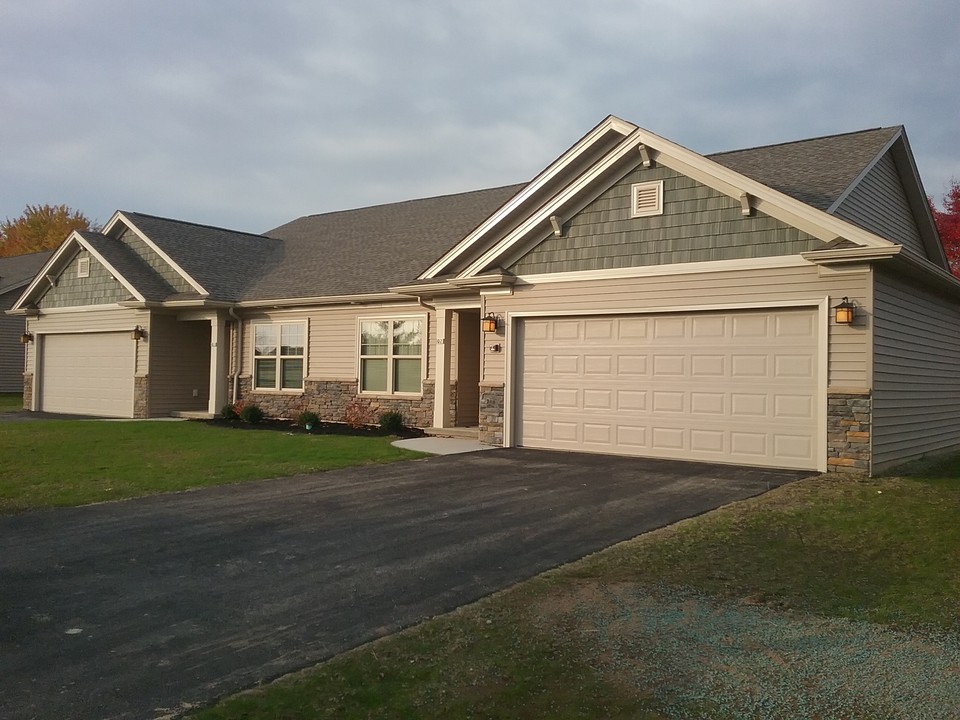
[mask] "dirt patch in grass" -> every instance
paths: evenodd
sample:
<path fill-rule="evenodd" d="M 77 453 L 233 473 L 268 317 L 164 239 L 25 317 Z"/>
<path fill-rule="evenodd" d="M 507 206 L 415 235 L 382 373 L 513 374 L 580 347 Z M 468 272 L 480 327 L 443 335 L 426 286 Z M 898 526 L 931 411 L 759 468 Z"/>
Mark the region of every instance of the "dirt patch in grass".
<path fill-rule="evenodd" d="M 600 666 L 605 677 L 616 678 L 639 694 L 652 694 L 657 710 L 671 718 L 927 718 L 955 718 L 960 716 L 960 639 L 955 633 L 902 631 L 866 622 L 826 618 L 719 600 L 687 589 L 626 583 L 608 586 L 595 582 L 582 582 L 569 590 L 542 599 L 530 609 L 542 632 L 573 626 L 585 650 L 584 662 Z"/>

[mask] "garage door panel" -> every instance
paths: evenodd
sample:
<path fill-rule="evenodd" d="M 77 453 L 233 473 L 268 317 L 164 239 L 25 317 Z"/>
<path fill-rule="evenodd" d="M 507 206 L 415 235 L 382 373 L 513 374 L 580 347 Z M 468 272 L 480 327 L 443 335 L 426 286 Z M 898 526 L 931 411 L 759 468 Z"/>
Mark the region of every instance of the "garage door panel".
<path fill-rule="evenodd" d="M 43 336 L 39 378 L 39 409 L 43 411 L 111 417 L 131 417 L 133 413 L 134 344 L 126 332 L 118 333 L 57 334 Z"/>
<path fill-rule="evenodd" d="M 581 449 L 605 452 L 733 462 L 784 467 L 816 468 L 818 396 L 816 310 L 790 309 L 770 312 L 751 311 L 655 317 L 634 316 L 533 321 L 538 329 L 532 338 L 524 321 L 520 323 L 517 386 L 517 444 L 548 448 Z M 541 374 L 542 359 L 566 372 Z M 561 326 L 566 339 L 561 340 L 551 323 Z"/>

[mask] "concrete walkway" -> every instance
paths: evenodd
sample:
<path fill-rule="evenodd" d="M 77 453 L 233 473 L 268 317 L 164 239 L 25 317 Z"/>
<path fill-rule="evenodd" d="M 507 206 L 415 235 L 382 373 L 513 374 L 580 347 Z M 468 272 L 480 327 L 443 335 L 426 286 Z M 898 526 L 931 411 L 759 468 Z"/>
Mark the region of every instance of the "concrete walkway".
<path fill-rule="evenodd" d="M 492 446 L 474 441 L 456 438 L 425 436 L 423 437 L 394 441 L 392 445 L 405 449 L 429 453 L 436 455 L 446 455 L 457 454 L 496 449 Z"/>

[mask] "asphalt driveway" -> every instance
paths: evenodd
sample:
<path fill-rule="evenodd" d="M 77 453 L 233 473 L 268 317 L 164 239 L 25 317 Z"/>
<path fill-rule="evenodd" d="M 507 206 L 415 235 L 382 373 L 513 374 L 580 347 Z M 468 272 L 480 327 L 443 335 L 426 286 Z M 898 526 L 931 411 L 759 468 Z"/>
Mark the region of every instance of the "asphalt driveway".
<path fill-rule="evenodd" d="M 244 484 L 129 501 L 0 517 L 0 718 L 144 718 L 168 716 L 316 662 L 625 539 L 802 477 L 807 473 L 516 449 L 473 453 Z"/>

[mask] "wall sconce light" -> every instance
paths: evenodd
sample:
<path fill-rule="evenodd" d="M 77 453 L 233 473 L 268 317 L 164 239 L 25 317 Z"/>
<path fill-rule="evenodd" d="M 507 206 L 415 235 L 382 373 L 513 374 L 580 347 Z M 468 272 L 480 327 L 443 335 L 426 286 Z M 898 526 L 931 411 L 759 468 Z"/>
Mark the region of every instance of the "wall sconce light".
<path fill-rule="evenodd" d="M 492 333 L 497 331 L 499 317 L 492 313 L 489 313 L 482 318 L 481 326 L 484 333 Z"/>
<path fill-rule="evenodd" d="M 138 325 L 131 332 L 130 336 L 132 340 L 138 341 L 142 339 L 146 336 L 146 331 Z"/>
<path fill-rule="evenodd" d="M 33 341 L 34 337 L 32 333 L 24 332 L 20 337 L 20 343 L 25 345 Z"/>
<path fill-rule="evenodd" d="M 848 299 L 848 297 L 844 296 L 841 303 L 834 307 L 835 317 L 835 322 L 838 324 L 848 325 L 853 323 L 855 311 L 855 304 Z"/>

